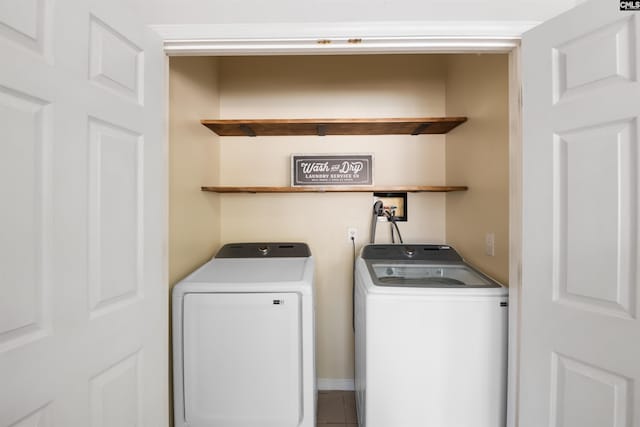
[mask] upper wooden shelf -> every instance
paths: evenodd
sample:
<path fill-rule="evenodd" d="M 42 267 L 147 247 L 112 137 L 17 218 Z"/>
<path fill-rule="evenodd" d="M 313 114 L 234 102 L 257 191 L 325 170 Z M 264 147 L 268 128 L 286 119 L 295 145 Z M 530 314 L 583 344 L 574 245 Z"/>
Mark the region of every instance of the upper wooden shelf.
<path fill-rule="evenodd" d="M 442 192 L 465 191 L 469 188 L 465 186 L 392 186 L 378 187 L 334 186 L 316 186 L 294 187 L 273 187 L 261 186 L 247 187 L 225 186 L 206 186 L 201 188 L 202 191 L 221 193 L 301 193 L 346 192 Z"/>
<path fill-rule="evenodd" d="M 435 118 L 395 118 L 373 119 L 290 119 L 240 120 L 201 120 L 202 124 L 221 136 L 292 136 L 315 135 L 319 136 L 332 135 L 400 135 L 445 134 L 468 119 L 464 117 L 437 117 Z"/>

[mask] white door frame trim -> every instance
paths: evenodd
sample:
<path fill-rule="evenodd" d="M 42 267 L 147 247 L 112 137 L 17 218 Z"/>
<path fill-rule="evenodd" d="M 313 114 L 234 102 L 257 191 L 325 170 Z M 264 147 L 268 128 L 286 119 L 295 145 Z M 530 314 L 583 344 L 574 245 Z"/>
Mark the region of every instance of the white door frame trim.
<path fill-rule="evenodd" d="M 518 408 L 519 397 L 520 341 L 521 311 L 522 263 L 522 205 L 523 201 L 522 190 L 522 169 L 523 165 L 522 150 L 522 91 L 520 46 L 516 46 L 509 54 L 509 200 L 509 319 L 508 348 L 507 427 L 518 427 L 519 407 Z"/>
<path fill-rule="evenodd" d="M 518 375 L 520 355 L 520 314 L 522 233 L 522 192 L 521 183 L 522 163 L 520 41 L 523 33 L 535 26 L 540 22 L 503 21 L 499 22 L 478 21 L 474 22 L 414 22 L 401 22 L 281 24 L 155 25 L 150 26 L 163 39 L 165 51 L 168 56 L 215 56 L 369 54 L 432 53 L 498 53 L 509 54 L 509 112 L 510 116 L 509 133 L 509 229 L 510 233 L 509 254 L 509 270 L 510 292 L 507 427 L 518 427 Z"/>
<path fill-rule="evenodd" d="M 276 55 L 299 54 L 315 55 L 334 54 L 417 53 L 446 53 L 509 52 L 519 45 L 520 36 L 525 32 L 539 23 L 531 21 L 478 21 L 472 22 L 450 21 L 433 22 L 429 21 L 414 22 L 382 22 L 356 23 L 256 24 L 178 25 L 151 25 L 152 29 L 157 32 L 164 41 L 165 52 L 170 56 Z"/>

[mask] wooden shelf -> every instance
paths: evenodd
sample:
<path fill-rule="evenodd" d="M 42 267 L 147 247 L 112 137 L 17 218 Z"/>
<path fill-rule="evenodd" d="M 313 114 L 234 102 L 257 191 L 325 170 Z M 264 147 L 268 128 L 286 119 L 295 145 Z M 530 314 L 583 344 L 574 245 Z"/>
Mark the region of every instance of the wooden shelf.
<path fill-rule="evenodd" d="M 442 134 L 447 132 L 466 121 L 467 117 L 439 117 L 437 118 L 397 118 L 375 119 L 297 119 L 235 120 L 201 120 L 202 124 L 221 136 L 281 136 L 314 135 L 322 136 L 329 135 L 403 135 Z M 469 187 L 463 186 L 396 186 L 374 187 L 352 186 L 317 186 L 293 187 L 242 186 L 203 186 L 202 191 L 221 193 L 300 193 L 355 192 L 365 193 L 382 192 L 441 192 L 466 191 Z"/>
<path fill-rule="evenodd" d="M 365 192 L 369 193 L 378 192 L 442 192 L 465 191 L 469 188 L 465 186 L 396 186 L 374 187 L 327 186 L 325 187 L 320 186 L 298 187 L 269 187 L 265 186 L 245 187 L 223 186 L 205 186 L 200 188 L 203 191 L 219 193 L 315 193 L 338 192 Z"/>
<path fill-rule="evenodd" d="M 444 134 L 466 121 L 467 117 L 438 117 L 436 118 L 396 118 L 374 119 L 287 119 L 243 120 L 201 120 L 202 124 L 221 136 L 292 136 L 315 135 L 319 136 L 332 135 L 410 135 L 433 134 Z"/>

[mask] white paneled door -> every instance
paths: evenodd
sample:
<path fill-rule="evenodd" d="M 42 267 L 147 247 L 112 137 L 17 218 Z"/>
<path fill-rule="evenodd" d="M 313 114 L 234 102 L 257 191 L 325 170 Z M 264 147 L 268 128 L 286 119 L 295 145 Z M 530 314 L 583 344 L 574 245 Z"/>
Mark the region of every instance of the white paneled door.
<path fill-rule="evenodd" d="M 164 58 L 160 41 L 138 22 L 125 1 L 51 0 L 1 0 L 0 5 L 0 427 L 160 427 L 168 425 L 167 333 L 166 244 L 166 202 L 164 120 Z"/>
<path fill-rule="evenodd" d="M 618 0 L 591 0 L 525 34 L 522 47 L 523 69 L 523 160 L 523 242 L 521 383 L 519 425 L 523 427 L 640 427 L 640 390 L 639 251 L 639 194 L 640 44 L 640 16 L 636 12 L 620 11 Z"/>

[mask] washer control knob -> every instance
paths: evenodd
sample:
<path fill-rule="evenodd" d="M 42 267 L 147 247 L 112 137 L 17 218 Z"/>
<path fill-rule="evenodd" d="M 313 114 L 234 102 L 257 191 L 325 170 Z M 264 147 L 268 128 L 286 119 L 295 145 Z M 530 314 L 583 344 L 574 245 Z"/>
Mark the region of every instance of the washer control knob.
<path fill-rule="evenodd" d="M 405 246 L 404 249 L 404 253 L 409 257 L 413 257 L 416 253 L 415 248 L 409 247 L 410 246 Z"/>
<path fill-rule="evenodd" d="M 258 248 L 258 250 L 260 253 L 260 254 L 265 256 L 267 255 L 269 251 L 269 247 L 267 246 L 262 246 Z"/>

